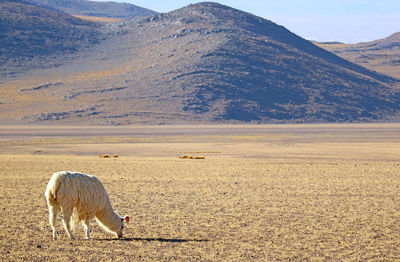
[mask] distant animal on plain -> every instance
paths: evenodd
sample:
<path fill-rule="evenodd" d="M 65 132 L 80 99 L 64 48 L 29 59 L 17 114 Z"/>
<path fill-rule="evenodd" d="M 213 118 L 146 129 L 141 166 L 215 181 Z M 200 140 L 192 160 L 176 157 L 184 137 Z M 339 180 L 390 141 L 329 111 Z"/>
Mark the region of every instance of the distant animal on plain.
<path fill-rule="evenodd" d="M 129 223 L 129 216 L 121 217 L 113 210 L 109 197 L 102 183 L 94 176 L 89 175 L 77 172 L 65 171 L 61 171 L 53 174 L 47 185 L 45 194 L 49 212 L 49 221 L 53 231 L 53 240 L 57 239 L 56 228 L 55 229 L 57 214 L 62 211 L 63 217 L 63 223 L 65 230 L 70 238 L 74 240 L 74 236 L 71 232 L 71 222 L 73 227 L 81 222 L 85 229 L 85 237 L 89 240 L 89 220 L 95 218 L 102 228 L 120 238 L 123 236 L 124 222 Z"/>

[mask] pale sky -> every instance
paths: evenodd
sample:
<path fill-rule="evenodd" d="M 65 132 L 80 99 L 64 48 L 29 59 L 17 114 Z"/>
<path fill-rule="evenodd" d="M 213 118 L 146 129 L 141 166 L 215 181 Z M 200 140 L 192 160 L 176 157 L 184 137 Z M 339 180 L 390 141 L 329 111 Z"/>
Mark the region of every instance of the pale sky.
<path fill-rule="evenodd" d="M 284 26 L 291 31 L 308 40 L 327 41 L 336 41 L 348 43 L 353 43 L 370 41 L 386 37 L 396 32 L 400 32 L 400 0 L 220 0 L 213 1 L 239 9 L 262 17 Z M 150 9 L 159 12 L 168 12 L 200 1 L 180 0 L 112 0 L 115 2 L 125 2 Z M 96 0 L 99 1 L 108 1 L 106 0 Z"/>

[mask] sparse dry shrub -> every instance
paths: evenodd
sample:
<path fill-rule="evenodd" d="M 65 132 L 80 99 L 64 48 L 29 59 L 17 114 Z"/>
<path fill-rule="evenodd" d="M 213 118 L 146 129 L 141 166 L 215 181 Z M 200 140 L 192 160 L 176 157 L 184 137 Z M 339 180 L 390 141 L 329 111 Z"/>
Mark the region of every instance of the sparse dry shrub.
<path fill-rule="evenodd" d="M 182 159 L 193 159 L 193 157 L 189 155 L 185 155 L 178 158 Z"/>
<path fill-rule="evenodd" d="M 111 157 L 107 154 L 103 154 L 103 155 L 98 156 L 101 158 L 109 158 Z"/>
<path fill-rule="evenodd" d="M 178 158 L 183 159 L 205 159 L 205 157 L 203 156 L 194 156 L 194 157 L 190 155 L 184 155 Z"/>

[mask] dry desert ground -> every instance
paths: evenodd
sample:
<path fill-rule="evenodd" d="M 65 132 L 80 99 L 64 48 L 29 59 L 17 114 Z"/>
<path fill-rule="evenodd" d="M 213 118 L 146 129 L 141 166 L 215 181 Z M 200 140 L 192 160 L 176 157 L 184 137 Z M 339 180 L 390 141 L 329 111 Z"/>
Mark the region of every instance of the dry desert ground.
<path fill-rule="evenodd" d="M 400 124 L 359 124 L 333 125 L 218 126 L 89 127 L 35 126 L 0 126 L 0 261 L 7 261 L 400 261 Z M 68 240 L 58 217 L 58 240 L 52 241 L 44 193 L 47 183 L 53 172 L 62 170 L 79 171 L 97 176 L 103 183 L 109 194 L 113 207 L 122 215 L 129 214 L 132 220 L 127 227 L 124 238 L 119 240 L 101 230 L 95 221 L 91 221 L 91 240 L 85 240 L 83 227 L 74 229 L 76 240 Z M 183 156 L 204 156 L 204 159 L 179 159 Z M 119 154 L 117 158 L 99 158 L 103 154 Z"/>

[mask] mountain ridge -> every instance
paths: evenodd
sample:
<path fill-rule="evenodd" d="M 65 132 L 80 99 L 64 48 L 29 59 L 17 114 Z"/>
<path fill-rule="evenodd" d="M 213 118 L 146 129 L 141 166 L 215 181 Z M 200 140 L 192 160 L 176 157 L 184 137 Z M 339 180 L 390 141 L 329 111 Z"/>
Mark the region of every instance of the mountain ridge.
<path fill-rule="evenodd" d="M 82 0 L 24 0 L 41 7 L 51 8 L 57 10 L 67 13 L 71 15 L 94 16 L 101 17 L 124 18 L 129 18 L 139 16 L 150 16 L 156 14 L 156 12 L 148 9 L 144 8 L 131 4 L 126 3 L 106 2 L 102 2 Z"/>
<path fill-rule="evenodd" d="M 185 7 L 168 13 L 144 18 L 135 18 L 101 27 L 99 43 L 84 52 L 80 52 L 72 59 L 60 62 L 61 66 L 37 70 L 28 77 L 17 77 L 4 84 L 17 99 L 12 103 L 0 103 L 0 109 L 4 110 L 0 122 L 76 124 L 80 123 L 101 125 L 144 124 L 227 123 L 289 123 L 356 122 L 383 121 L 398 118 L 399 110 L 400 92 L 395 86 L 399 84 L 398 80 L 351 63 L 314 45 L 271 21 L 217 3 L 205 2 Z M 26 110 L 18 110 L 23 102 Z"/>
<path fill-rule="evenodd" d="M 24 1 L 6 1 L 0 2 L 0 20 L 0 62 L 2 65 L 1 75 L 4 75 L 4 71 L 8 72 L 17 71 L 24 71 L 32 68 L 44 66 L 47 62 L 50 66 L 54 66 L 52 56 L 61 56 L 73 53 L 80 49 L 91 46 L 100 40 L 99 29 L 100 25 L 89 21 L 85 21 L 55 10 L 40 7 Z M 10 70 L 6 67 L 10 65 Z"/>
<path fill-rule="evenodd" d="M 372 70 L 400 79 L 400 31 L 385 38 L 369 42 L 355 44 L 333 43 L 321 43 L 315 42 L 315 44 L 343 58 Z"/>

